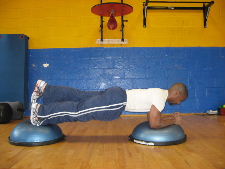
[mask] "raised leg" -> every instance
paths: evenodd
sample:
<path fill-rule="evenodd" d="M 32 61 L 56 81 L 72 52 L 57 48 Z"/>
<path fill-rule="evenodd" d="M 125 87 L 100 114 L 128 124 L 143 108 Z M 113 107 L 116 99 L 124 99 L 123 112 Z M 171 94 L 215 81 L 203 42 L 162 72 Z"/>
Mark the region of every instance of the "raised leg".
<path fill-rule="evenodd" d="M 97 94 L 90 96 L 92 97 L 87 97 L 78 101 L 70 101 L 58 102 L 50 103 L 46 105 L 33 104 L 34 107 L 31 112 L 31 120 L 32 124 L 37 125 L 55 124 L 58 123 L 76 121 L 84 121 L 95 120 L 110 121 L 118 118 L 121 114 L 125 107 L 126 103 L 126 91 L 118 87 L 114 87 L 106 90 L 100 93 L 95 93 Z"/>
<path fill-rule="evenodd" d="M 93 96 L 101 93 L 101 91 L 84 91 L 74 88 L 61 86 L 57 86 L 47 85 L 44 93 L 43 94 L 43 104 L 47 104 L 57 102 L 72 101 L 76 102 L 86 98 L 91 97 Z"/>

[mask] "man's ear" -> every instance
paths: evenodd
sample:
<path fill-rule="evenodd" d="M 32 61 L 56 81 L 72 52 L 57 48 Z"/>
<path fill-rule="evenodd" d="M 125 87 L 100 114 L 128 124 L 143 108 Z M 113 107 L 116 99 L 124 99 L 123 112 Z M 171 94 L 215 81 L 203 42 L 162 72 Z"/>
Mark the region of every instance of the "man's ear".
<path fill-rule="evenodd" d="M 175 97 L 178 97 L 180 94 L 181 93 L 177 90 L 176 89 L 174 93 Z"/>

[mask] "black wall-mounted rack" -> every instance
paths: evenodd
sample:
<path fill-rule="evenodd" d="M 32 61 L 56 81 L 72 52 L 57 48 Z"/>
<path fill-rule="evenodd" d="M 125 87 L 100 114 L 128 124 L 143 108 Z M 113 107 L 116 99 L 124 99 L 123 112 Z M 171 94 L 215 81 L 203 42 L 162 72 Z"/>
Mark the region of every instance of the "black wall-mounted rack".
<path fill-rule="evenodd" d="M 214 1 L 205 2 L 201 2 L 185 1 L 153 1 L 145 0 L 147 1 L 143 3 L 143 26 L 146 27 L 147 25 L 147 11 L 150 10 L 201 10 L 203 11 L 204 21 L 204 27 L 207 28 L 207 23 L 210 10 L 211 7 L 214 3 Z M 181 3 L 186 4 L 201 4 L 203 5 L 198 7 L 192 6 L 186 6 L 182 7 L 178 6 L 152 6 L 148 4 L 152 4 L 153 3 L 161 4 L 165 3 L 170 4 L 177 4 Z"/>

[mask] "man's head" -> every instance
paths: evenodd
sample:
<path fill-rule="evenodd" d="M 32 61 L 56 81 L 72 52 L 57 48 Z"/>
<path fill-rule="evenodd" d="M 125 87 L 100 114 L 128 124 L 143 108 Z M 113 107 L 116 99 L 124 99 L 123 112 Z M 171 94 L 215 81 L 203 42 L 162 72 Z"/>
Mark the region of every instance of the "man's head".
<path fill-rule="evenodd" d="M 175 83 L 175 84 L 170 87 L 172 88 L 169 88 L 168 92 L 168 96 L 167 100 L 169 103 L 170 104 L 179 104 L 183 101 L 188 97 L 188 90 L 185 84 L 181 83 Z"/>

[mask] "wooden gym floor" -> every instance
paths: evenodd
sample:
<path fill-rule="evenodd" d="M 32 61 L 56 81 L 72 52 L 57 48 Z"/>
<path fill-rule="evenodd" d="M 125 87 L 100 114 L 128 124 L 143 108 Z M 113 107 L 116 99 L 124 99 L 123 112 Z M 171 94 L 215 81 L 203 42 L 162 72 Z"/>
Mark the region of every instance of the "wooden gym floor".
<path fill-rule="evenodd" d="M 74 123 L 64 123 L 60 125 L 66 137 L 65 141 L 47 146 L 29 147 L 14 146 L 9 144 L 7 140 L 12 130 L 19 121 L 15 121 L 9 124 L 0 124 L 0 169 L 6 169 L 10 168 L 21 169 L 32 169 L 36 168 L 41 169 L 174 169 L 225 169 L 225 116 L 187 115 L 183 117 L 182 125 L 188 137 L 187 142 L 179 145 L 156 147 L 136 144 L 128 141 L 128 136 L 132 131 L 135 126 L 146 119 L 145 117 L 126 117 L 110 122 L 104 122 L 94 121 L 83 123 L 78 122 Z"/>

